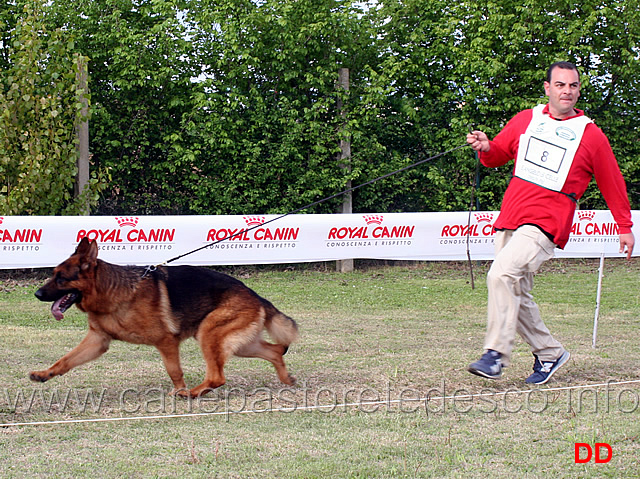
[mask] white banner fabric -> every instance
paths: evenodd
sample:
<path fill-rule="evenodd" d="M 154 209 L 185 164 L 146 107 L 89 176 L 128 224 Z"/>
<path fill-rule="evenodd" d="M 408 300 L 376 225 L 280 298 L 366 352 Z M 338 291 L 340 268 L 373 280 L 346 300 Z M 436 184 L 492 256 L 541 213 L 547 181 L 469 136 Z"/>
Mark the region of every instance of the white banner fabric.
<path fill-rule="evenodd" d="M 69 256 L 83 237 L 98 241 L 101 259 L 120 265 L 155 265 L 159 264 L 228 265 L 329 261 L 343 259 L 370 259 L 447 261 L 467 259 L 467 243 L 472 260 L 493 260 L 493 224 L 499 213 L 494 211 L 481 212 L 391 213 L 316 215 L 292 215 L 281 217 L 277 215 L 193 216 L 10 216 L 0 217 L 0 268 L 5 269 L 54 266 Z M 571 237 L 564 250 L 556 249 L 556 257 L 619 257 L 618 227 L 608 210 L 578 210 L 575 214 Z M 640 211 L 632 211 L 634 225 L 640 225 Z M 634 236 L 640 237 L 638 226 L 634 226 Z M 634 255 L 640 254 L 639 247 Z"/>

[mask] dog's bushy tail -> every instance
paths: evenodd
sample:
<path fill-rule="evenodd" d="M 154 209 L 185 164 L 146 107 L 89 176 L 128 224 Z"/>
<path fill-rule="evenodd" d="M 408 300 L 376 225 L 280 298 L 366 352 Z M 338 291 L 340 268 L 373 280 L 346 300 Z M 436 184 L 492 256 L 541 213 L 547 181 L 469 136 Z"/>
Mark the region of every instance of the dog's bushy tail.
<path fill-rule="evenodd" d="M 265 328 L 273 340 L 278 344 L 288 346 L 299 338 L 298 328 L 297 324 L 293 319 L 276 309 L 273 305 L 270 304 L 266 306 L 267 316 L 265 322 Z"/>

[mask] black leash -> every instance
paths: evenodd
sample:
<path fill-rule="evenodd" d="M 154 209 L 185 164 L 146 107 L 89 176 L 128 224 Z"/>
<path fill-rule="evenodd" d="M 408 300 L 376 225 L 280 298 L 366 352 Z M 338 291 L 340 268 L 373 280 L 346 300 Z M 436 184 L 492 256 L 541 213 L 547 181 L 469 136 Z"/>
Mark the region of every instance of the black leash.
<path fill-rule="evenodd" d="M 160 264 L 153 266 L 148 266 L 145 271 L 143 278 L 148 273 L 154 271 L 159 266 L 165 265 L 184 257 L 238 236 L 242 235 L 257 228 L 276 221 L 288 216 L 295 214 L 317 205 L 348 193 L 381 180 L 413 168 L 422 164 L 454 152 L 468 146 L 469 144 L 465 143 L 449 150 L 437 154 L 428 158 L 421 160 L 410 165 L 396 170 L 366 182 L 314 202 L 271 219 L 259 225 L 254 226 L 248 229 L 242 230 L 232 235 L 216 241 L 207 244 L 193 250 L 170 259 Z"/>
<path fill-rule="evenodd" d="M 466 247 L 467 260 L 468 262 L 470 273 L 471 288 L 475 289 L 473 269 L 473 266 L 470 253 L 470 231 L 471 217 L 475 196 L 475 192 L 477 187 L 479 172 L 479 167 L 480 163 L 479 156 L 476 152 L 476 164 L 474 177 L 472 185 L 468 216 Z"/>
<path fill-rule="evenodd" d="M 470 272 L 470 276 L 471 288 L 475 290 L 475 286 L 473 270 L 473 264 L 471 259 L 470 250 L 470 232 L 471 216 L 475 197 L 475 193 L 477 186 L 479 174 L 479 169 L 480 163 L 479 156 L 479 152 L 476 152 L 475 155 L 476 159 L 475 172 L 472 184 L 469 207 L 468 216 L 467 232 L 466 245 L 466 254 Z M 473 125 L 468 125 L 469 132 L 473 134 Z"/>

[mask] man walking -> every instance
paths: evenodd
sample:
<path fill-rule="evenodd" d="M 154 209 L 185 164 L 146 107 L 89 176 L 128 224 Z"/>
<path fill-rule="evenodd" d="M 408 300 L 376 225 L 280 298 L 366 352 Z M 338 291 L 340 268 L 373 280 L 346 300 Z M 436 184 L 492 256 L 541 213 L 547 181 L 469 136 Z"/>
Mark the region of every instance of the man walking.
<path fill-rule="evenodd" d="M 504 195 L 500 213 L 495 223 L 495 258 L 487 277 L 488 293 L 488 323 L 483 356 L 467 368 L 472 373 L 488 379 L 500 379 L 503 367 L 509 366 L 516 332 L 529 344 L 534 357 L 533 373 L 526 379 L 526 383 L 545 384 L 558 369 L 569 360 L 570 354 L 551 334 L 540 317 L 538 308 L 532 297 L 533 275 L 543 262 L 553 257 L 555 247 L 564 248 L 568 240 L 577 203 L 594 177 L 619 227 L 620 251 L 630 259 L 634 245 L 630 207 L 625 183 L 606 136 L 582 111 L 575 108 L 580 92 L 580 79 L 576 66 L 568 62 L 556 62 L 549 67 L 544 87 L 549 103 L 518 113 L 492 141 L 481 130 L 467 134 L 467 142 L 477 151 L 483 166 L 495 168 L 515 159 L 513 176 Z"/>

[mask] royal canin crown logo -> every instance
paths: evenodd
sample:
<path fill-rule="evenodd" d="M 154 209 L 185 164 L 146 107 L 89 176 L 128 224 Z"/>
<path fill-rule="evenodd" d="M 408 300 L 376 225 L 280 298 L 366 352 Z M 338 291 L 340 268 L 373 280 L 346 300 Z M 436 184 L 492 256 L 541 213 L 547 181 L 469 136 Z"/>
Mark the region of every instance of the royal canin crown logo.
<path fill-rule="evenodd" d="M 115 218 L 118 224 L 121 228 L 125 226 L 136 227 L 139 220 L 139 218 L 137 217 L 117 217 Z"/>
<path fill-rule="evenodd" d="M 3 222 L 3 219 L 5 218 L 1 217 L 0 218 L 0 224 L 4 223 Z"/>
<path fill-rule="evenodd" d="M 264 224 L 266 219 L 264 216 L 247 216 L 243 217 L 245 222 L 248 226 L 258 226 Z"/>
<path fill-rule="evenodd" d="M 372 215 L 363 215 L 363 219 L 364 219 L 367 225 L 373 225 L 371 224 L 381 225 L 384 219 L 382 215 L 370 214 Z"/>
<path fill-rule="evenodd" d="M 576 213 L 578 214 L 579 221 L 592 221 L 595 216 L 595 211 L 587 210 L 580 210 Z"/>
<path fill-rule="evenodd" d="M 493 213 L 476 213 L 474 215 L 477 223 L 485 222 L 490 223 L 493 221 Z"/>

